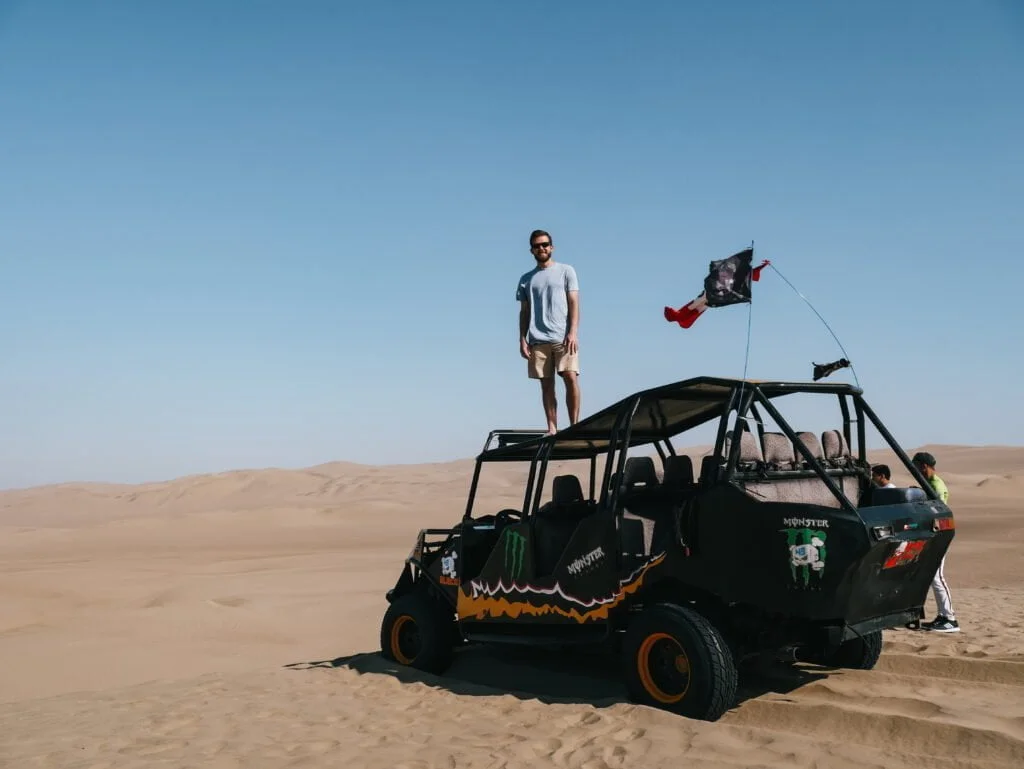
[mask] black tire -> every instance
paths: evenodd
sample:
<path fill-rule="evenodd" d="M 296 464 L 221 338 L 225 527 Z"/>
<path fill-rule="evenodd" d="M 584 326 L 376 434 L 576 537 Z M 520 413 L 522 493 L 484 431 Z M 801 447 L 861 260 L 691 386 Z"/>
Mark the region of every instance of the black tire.
<path fill-rule="evenodd" d="M 672 604 L 657 604 L 645 610 L 634 619 L 627 630 L 623 645 L 626 686 L 633 701 L 670 711 L 687 717 L 709 721 L 715 721 L 735 703 L 738 675 L 731 651 L 721 633 L 702 615 L 691 609 Z"/>
<path fill-rule="evenodd" d="M 451 665 L 456 638 L 454 612 L 449 605 L 443 603 L 424 591 L 414 591 L 395 600 L 388 608 L 381 624 L 380 639 L 382 656 L 389 660 L 434 674 L 441 674 Z"/>
<path fill-rule="evenodd" d="M 882 631 L 874 631 L 844 642 L 840 647 L 831 654 L 827 656 L 825 664 L 830 666 L 851 669 L 869 670 L 874 668 L 879 659 L 882 650 L 883 640 Z"/>

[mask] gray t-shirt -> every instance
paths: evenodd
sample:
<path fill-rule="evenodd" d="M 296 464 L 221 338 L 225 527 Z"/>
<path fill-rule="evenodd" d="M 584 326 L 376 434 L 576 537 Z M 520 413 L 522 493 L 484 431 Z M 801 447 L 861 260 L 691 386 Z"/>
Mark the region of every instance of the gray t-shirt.
<path fill-rule="evenodd" d="M 549 343 L 563 343 L 567 331 L 568 311 L 567 291 L 579 291 L 576 272 L 570 265 L 557 262 L 546 268 L 537 267 L 522 276 L 519 281 L 516 293 L 516 301 L 528 300 L 530 304 L 530 320 L 527 338 L 528 344 Z"/>

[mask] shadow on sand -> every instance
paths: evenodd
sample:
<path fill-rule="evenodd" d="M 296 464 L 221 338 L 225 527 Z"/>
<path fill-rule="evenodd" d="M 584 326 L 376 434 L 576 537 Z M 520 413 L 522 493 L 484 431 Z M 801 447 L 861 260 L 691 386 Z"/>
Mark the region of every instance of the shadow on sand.
<path fill-rule="evenodd" d="M 328 660 L 292 663 L 284 667 L 295 670 L 347 668 L 362 674 L 389 675 L 404 683 L 418 682 L 462 695 L 490 696 L 508 694 L 524 699 L 534 699 L 547 703 L 583 703 L 601 707 L 629 701 L 623 680 L 621 659 L 606 652 L 572 649 L 552 651 L 527 647 L 471 645 L 458 650 L 452 665 L 442 677 L 387 661 L 379 652 L 365 652 Z M 768 693 L 786 694 L 808 683 L 826 677 L 828 670 L 801 666 L 775 660 L 759 660 L 745 663 L 741 671 L 736 705 Z"/>

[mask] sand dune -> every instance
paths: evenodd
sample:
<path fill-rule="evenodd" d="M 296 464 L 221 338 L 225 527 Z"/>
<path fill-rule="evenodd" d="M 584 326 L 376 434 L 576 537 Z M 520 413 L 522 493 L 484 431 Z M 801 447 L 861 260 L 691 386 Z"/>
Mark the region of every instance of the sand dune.
<path fill-rule="evenodd" d="M 381 468 L 339 462 L 303 470 L 240 471 L 133 486 L 82 483 L 0 492 L 0 766 L 109 767 L 159 766 L 260 767 L 647 767 L 689 765 L 704 767 L 1024 767 L 1024 527 L 1019 500 L 1024 488 L 1024 448 L 935 446 L 958 519 L 958 533 L 946 567 L 965 632 L 951 636 L 888 630 L 882 659 L 873 671 L 838 671 L 769 662 L 746 674 L 738 704 L 715 724 L 692 721 L 626 702 L 615 659 L 586 655 L 466 648 L 444 678 L 393 667 L 375 652 L 384 598 L 419 527 L 452 523 L 464 508 L 471 462 Z M 499 467 L 482 485 L 486 505 L 518 504 L 521 469 Z"/>

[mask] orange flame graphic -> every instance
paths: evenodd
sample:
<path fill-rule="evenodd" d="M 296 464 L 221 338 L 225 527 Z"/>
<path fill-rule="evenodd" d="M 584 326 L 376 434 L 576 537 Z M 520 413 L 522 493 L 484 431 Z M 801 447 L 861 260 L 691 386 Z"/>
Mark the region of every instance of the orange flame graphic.
<path fill-rule="evenodd" d="M 457 610 L 460 619 L 472 618 L 481 620 L 487 616 L 495 618 L 505 615 L 512 619 L 516 619 L 523 615 L 537 616 L 558 615 L 572 619 L 581 624 L 591 620 L 607 619 L 611 610 L 620 604 L 628 596 L 636 592 L 642 584 L 646 573 L 665 559 L 664 553 L 644 566 L 634 579 L 620 587 L 618 591 L 611 596 L 609 601 L 582 612 L 574 608 L 568 609 L 549 603 L 537 605 L 525 600 L 510 600 L 504 597 L 491 597 L 483 595 L 473 597 L 461 591 L 458 593 Z"/>

